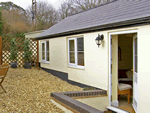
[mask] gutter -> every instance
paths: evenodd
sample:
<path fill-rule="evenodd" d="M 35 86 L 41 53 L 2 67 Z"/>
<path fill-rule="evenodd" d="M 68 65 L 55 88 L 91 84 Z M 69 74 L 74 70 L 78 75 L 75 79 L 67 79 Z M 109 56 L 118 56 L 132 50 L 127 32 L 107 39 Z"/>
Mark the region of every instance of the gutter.
<path fill-rule="evenodd" d="M 40 31 L 34 31 L 25 33 L 23 34 L 27 35 L 38 33 L 41 33 L 45 31 L 46 30 L 38 30 Z"/>
<path fill-rule="evenodd" d="M 107 24 L 93 27 L 81 29 L 76 30 L 72 31 L 65 32 L 54 34 L 41 37 L 35 37 L 34 41 L 35 40 L 39 40 L 48 39 L 60 37 L 65 36 L 79 34 L 83 33 L 87 33 L 97 31 L 101 31 L 114 29 L 119 28 L 128 27 L 137 26 L 150 24 L 150 16 L 148 17 L 147 17 L 136 19 L 130 20 L 119 22 Z"/>

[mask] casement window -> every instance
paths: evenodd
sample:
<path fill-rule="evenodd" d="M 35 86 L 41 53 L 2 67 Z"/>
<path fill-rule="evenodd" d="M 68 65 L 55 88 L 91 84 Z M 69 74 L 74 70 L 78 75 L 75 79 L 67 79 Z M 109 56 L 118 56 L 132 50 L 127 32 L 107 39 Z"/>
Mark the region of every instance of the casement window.
<path fill-rule="evenodd" d="M 76 37 L 74 38 L 68 38 L 68 49 L 69 63 L 69 67 L 72 67 L 84 69 L 84 38 L 82 37 Z"/>
<path fill-rule="evenodd" d="M 42 43 L 42 62 L 45 63 L 49 63 L 49 41 L 42 41 L 41 45 Z"/>

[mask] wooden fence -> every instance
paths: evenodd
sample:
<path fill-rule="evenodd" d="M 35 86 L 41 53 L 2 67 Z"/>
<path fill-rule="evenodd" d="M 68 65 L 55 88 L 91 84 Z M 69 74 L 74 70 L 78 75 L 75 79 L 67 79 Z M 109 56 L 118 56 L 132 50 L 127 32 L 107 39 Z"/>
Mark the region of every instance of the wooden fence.
<path fill-rule="evenodd" d="M 0 35 L 0 66 L 2 63 L 2 37 Z"/>
<path fill-rule="evenodd" d="M 7 38 L 7 37 L 4 38 L 0 37 L 0 45 L 1 45 L 0 48 L 0 57 L 1 61 L 0 59 L 1 63 L 0 61 L 1 64 L 6 63 L 10 64 L 12 62 L 9 60 L 10 56 L 10 45 L 11 47 L 10 42 L 11 38 Z M 25 39 L 26 38 L 16 38 L 16 40 L 18 47 L 17 59 L 17 63 L 18 67 L 23 67 L 24 64 L 23 53 L 24 55 L 23 46 Z M 38 61 L 39 63 L 38 58 L 38 41 L 34 41 L 31 39 L 29 39 L 30 43 L 29 48 L 30 46 L 30 51 L 32 51 L 32 56 L 31 61 L 33 66 L 38 66 Z M 2 43 L 2 46 L 1 44 Z"/>

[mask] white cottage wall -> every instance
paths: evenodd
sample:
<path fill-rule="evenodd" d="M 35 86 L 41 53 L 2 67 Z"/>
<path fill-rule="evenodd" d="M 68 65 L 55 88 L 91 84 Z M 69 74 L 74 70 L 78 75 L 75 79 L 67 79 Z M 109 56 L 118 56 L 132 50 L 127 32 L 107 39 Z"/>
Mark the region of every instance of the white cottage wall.
<path fill-rule="evenodd" d="M 149 50 L 150 46 L 149 41 L 150 43 L 150 25 L 146 25 L 144 26 L 134 27 L 119 29 L 117 29 L 106 31 L 89 33 L 72 36 L 68 36 L 70 37 L 74 37 L 83 35 L 84 36 L 85 60 L 85 69 L 80 69 L 72 68 L 68 67 L 68 44 L 67 39 L 68 37 L 59 37 L 57 38 L 49 39 L 50 43 L 50 63 L 46 64 L 45 63 L 41 63 L 41 66 L 42 67 L 49 69 L 51 69 L 68 73 L 69 80 L 72 80 L 81 83 L 100 88 L 108 91 L 108 95 L 109 93 L 109 42 L 109 33 L 124 31 L 133 30 L 138 30 L 138 61 L 139 91 L 139 113 L 144 113 L 149 111 L 149 107 L 150 97 L 149 98 L 150 93 L 149 88 L 150 90 L 150 68 L 149 70 L 150 59 L 149 61 L 150 55 Z M 95 42 L 95 38 L 96 38 L 98 34 L 104 34 L 104 40 L 103 45 L 101 45 L 98 49 L 98 47 Z M 40 53 L 39 60 L 41 61 L 41 48 L 39 48 L 39 55 Z M 39 42 L 39 47 L 42 47 L 41 46 Z"/>
<path fill-rule="evenodd" d="M 138 65 L 139 63 L 138 67 L 139 85 L 139 113 L 148 113 L 149 111 L 150 95 L 150 70 L 149 66 L 150 62 L 150 54 L 149 50 L 150 46 L 150 25 L 145 26 L 139 27 L 138 38 L 138 62 L 139 60 Z"/>
<path fill-rule="evenodd" d="M 96 46 L 95 38 L 102 32 L 94 32 L 96 33 L 92 33 L 84 34 L 84 52 L 85 68 L 84 70 L 80 69 L 68 68 L 69 80 L 72 80 L 81 83 L 86 84 L 91 86 L 100 88 L 106 90 L 107 90 L 108 86 L 107 87 L 108 83 L 108 43 L 105 42 L 108 42 L 108 37 L 106 32 L 104 32 L 101 34 L 104 34 L 104 40 L 103 45 L 102 45 L 98 48 L 97 44 Z"/>
<path fill-rule="evenodd" d="M 50 57 L 50 61 L 49 63 L 41 63 L 41 66 L 41 67 L 54 70 L 63 72 L 68 73 L 67 68 L 67 50 L 66 37 L 59 37 L 61 38 L 57 38 L 49 39 L 49 43 Z M 41 50 L 40 48 L 40 54 L 41 52 Z M 42 61 L 40 58 L 40 61 L 42 62 Z M 40 56 L 41 59 L 41 54 L 40 55 Z"/>
<path fill-rule="evenodd" d="M 68 67 L 68 38 L 79 36 L 81 36 L 81 35 L 77 35 L 66 37 L 61 37 L 50 39 L 49 38 L 50 46 L 50 63 L 44 64 L 46 63 L 41 63 L 41 67 L 54 70 L 63 72 L 68 73 L 68 76 L 69 80 L 72 80 L 79 83 L 86 84 L 91 86 L 100 88 L 106 90 L 108 89 L 108 42 L 108 36 L 107 32 L 102 32 L 104 33 L 99 32 L 95 32 L 95 33 L 82 34 L 83 38 L 84 36 L 84 53 L 85 69 L 81 69 Z M 95 39 L 98 35 L 99 34 L 104 34 L 104 40 L 102 45 L 98 48 L 98 47 L 96 44 Z M 41 53 L 40 56 L 40 62 L 42 62 L 41 59 Z M 39 50 L 40 54 L 41 52 L 41 47 Z M 40 44 L 39 47 L 41 46 Z"/>

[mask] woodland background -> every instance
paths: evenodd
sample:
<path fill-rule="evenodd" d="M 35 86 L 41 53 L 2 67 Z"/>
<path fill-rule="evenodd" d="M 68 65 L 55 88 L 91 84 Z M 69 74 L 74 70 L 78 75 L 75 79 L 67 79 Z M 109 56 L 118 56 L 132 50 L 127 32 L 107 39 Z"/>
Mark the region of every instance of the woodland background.
<path fill-rule="evenodd" d="M 49 2 L 43 1 L 37 1 L 36 20 L 36 24 L 35 22 L 36 27 L 32 28 L 32 18 L 31 14 L 32 8 L 32 4 L 26 9 L 24 9 L 21 7 L 12 2 L 0 2 L 0 35 L 15 36 L 19 34 L 23 34 L 23 33 L 32 31 L 43 30 L 47 29 L 63 19 L 70 15 L 78 13 L 100 5 L 107 2 L 112 1 L 110 0 L 68 0 L 63 2 L 62 2 L 61 6 L 57 9 L 54 8 Z"/>

